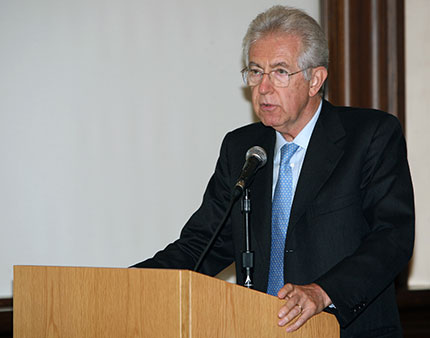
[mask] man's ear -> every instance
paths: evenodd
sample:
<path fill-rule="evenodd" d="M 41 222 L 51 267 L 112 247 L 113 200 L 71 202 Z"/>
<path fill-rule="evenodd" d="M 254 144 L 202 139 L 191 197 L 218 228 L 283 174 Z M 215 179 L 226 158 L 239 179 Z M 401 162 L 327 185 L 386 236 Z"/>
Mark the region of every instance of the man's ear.
<path fill-rule="evenodd" d="M 310 96 L 312 97 L 318 94 L 319 91 L 322 86 L 328 75 L 328 70 L 324 67 L 320 66 L 312 69 L 312 75 L 310 80 L 309 95 Z"/>

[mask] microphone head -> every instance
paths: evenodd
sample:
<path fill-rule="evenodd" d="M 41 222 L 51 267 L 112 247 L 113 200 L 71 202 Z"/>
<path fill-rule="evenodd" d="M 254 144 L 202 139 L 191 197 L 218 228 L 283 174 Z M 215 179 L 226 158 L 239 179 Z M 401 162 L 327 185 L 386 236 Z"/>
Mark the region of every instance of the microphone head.
<path fill-rule="evenodd" d="M 251 157 L 255 157 L 260 163 L 258 167 L 261 167 L 265 165 L 267 161 L 267 156 L 266 152 L 262 147 L 258 146 L 253 146 L 247 151 L 246 156 L 246 160 L 247 160 Z"/>
<path fill-rule="evenodd" d="M 246 156 L 246 160 L 238 180 L 235 186 L 234 194 L 234 198 L 240 197 L 248 184 L 249 184 L 257 170 L 266 164 L 267 160 L 267 156 L 265 150 L 261 147 L 257 146 L 253 146 L 247 151 Z"/>

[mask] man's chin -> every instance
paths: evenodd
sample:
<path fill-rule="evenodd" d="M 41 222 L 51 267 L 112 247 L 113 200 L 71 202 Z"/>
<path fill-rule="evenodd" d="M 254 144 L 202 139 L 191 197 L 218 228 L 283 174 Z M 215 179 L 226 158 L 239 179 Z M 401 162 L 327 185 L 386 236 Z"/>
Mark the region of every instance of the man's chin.
<path fill-rule="evenodd" d="M 276 121 L 274 121 L 270 119 L 260 119 L 260 120 L 263 124 L 264 125 L 267 127 L 271 127 L 276 130 L 280 127 L 279 123 Z"/>

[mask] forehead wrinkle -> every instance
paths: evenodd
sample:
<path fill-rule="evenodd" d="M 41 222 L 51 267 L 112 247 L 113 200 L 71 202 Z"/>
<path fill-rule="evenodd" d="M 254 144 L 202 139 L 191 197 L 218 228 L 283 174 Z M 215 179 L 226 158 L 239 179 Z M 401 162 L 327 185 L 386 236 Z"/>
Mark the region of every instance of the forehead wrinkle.
<path fill-rule="evenodd" d="M 290 68 L 289 67 L 289 66 L 286 62 L 282 61 L 274 63 L 273 63 L 268 66 L 272 69 L 278 67 Z M 261 66 L 257 63 L 252 61 L 249 64 L 249 66 L 253 66 L 263 69 L 265 68 Z"/>
<path fill-rule="evenodd" d="M 279 67 L 279 66 L 287 68 L 289 68 L 289 66 L 286 62 L 282 61 L 274 63 L 273 63 L 269 66 L 272 68 Z"/>

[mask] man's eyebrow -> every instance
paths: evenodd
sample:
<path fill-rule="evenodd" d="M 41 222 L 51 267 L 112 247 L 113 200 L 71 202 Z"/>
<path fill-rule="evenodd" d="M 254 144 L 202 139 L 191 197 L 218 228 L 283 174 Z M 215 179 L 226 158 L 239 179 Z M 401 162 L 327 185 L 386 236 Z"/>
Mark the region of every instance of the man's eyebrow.
<path fill-rule="evenodd" d="M 252 66 L 254 66 L 262 69 L 264 67 L 262 67 L 258 64 L 254 62 L 250 61 L 252 62 L 249 62 L 249 67 Z"/>

